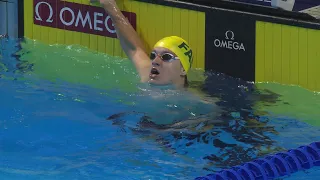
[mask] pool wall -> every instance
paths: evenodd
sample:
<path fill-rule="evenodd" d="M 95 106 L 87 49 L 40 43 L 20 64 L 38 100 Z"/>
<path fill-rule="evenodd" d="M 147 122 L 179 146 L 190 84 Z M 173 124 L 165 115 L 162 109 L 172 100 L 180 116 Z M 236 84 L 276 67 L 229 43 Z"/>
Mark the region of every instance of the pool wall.
<path fill-rule="evenodd" d="M 257 82 L 274 82 L 297 85 L 315 91 L 320 91 L 320 83 L 318 67 L 320 66 L 320 51 L 317 45 L 320 40 L 320 27 L 319 20 L 305 13 L 286 11 L 270 7 L 246 4 L 237 2 L 221 1 L 195 0 L 189 2 L 154 0 L 121 0 L 118 4 L 144 41 L 149 51 L 155 42 L 162 37 L 172 35 L 178 35 L 189 41 L 195 56 L 193 68 L 218 71 L 245 80 Z M 125 57 L 119 42 L 116 38 L 112 23 L 102 8 L 87 4 L 89 0 L 70 0 L 66 1 L 52 0 L 35 0 L 31 1 L 24 1 L 24 36 L 31 39 L 40 40 L 47 43 L 72 44 L 79 44 L 94 50 L 112 55 Z"/>
<path fill-rule="evenodd" d="M 24 18 L 25 26 L 25 37 L 42 41 L 50 44 L 54 43 L 65 44 L 80 44 L 94 50 L 112 55 L 125 57 L 119 42 L 116 38 L 116 34 L 111 21 L 101 7 L 89 6 L 89 0 L 48 1 L 42 0 L 35 0 L 31 1 L 25 1 L 24 8 L 25 14 Z M 119 7 L 127 13 L 132 13 L 127 16 L 130 21 L 144 41 L 148 50 L 161 38 L 173 34 L 184 37 L 191 45 L 195 54 L 194 67 L 199 68 L 204 68 L 205 34 L 205 13 L 203 12 L 159 5 L 129 0 L 118 2 Z M 64 13 L 66 21 L 70 22 L 70 25 L 61 23 L 59 13 L 64 7 L 70 7 L 75 14 L 75 20 L 71 22 L 72 18 L 68 17 L 69 9 Z M 55 22 L 58 18 L 59 24 L 55 24 L 44 22 L 48 16 L 48 5 L 43 3 L 35 9 L 37 4 L 42 2 L 48 2 L 53 8 L 53 18 Z M 89 11 L 90 21 L 86 21 L 85 28 L 80 28 L 81 23 L 77 24 L 77 18 L 79 14 L 79 9 L 84 18 L 87 14 L 85 13 Z M 39 17 L 43 17 L 43 21 L 39 21 L 35 17 L 39 11 Z M 94 21 L 95 16 L 94 12 L 99 13 Z M 164 17 L 167 21 L 165 22 L 161 21 Z M 100 33 L 109 31 L 111 33 Z M 70 30 L 65 31 L 66 27 Z M 165 14 L 160 17 L 159 14 Z M 52 28 L 53 25 L 58 28 Z M 107 21 L 107 26 L 104 25 Z"/>

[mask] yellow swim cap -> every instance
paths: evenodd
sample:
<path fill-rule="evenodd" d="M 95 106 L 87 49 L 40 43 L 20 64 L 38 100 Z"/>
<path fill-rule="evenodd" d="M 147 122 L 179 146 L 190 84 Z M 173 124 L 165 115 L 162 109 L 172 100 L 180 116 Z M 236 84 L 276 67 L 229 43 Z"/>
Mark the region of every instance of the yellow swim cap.
<path fill-rule="evenodd" d="M 179 37 L 175 36 L 168 36 L 170 37 L 166 37 L 158 41 L 154 46 L 154 48 L 157 47 L 161 47 L 166 48 L 170 50 L 176 54 L 180 60 L 185 71 L 188 72 L 191 67 L 193 59 L 193 56 L 192 51 L 190 47 L 187 42 L 183 39 Z"/>

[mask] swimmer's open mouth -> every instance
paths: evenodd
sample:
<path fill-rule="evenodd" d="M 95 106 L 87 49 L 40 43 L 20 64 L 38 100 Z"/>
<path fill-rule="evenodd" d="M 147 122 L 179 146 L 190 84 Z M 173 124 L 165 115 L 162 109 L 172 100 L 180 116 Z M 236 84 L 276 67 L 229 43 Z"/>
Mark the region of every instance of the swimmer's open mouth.
<path fill-rule="evenodd" d="M 152 68 L 150 73 L 153 75 L 157 75 L 160 74 L 158 70 L 156 68 Z"/>
<path fill-rule="evenodd" d="M 157 77 L 160 73 L 157 69 L 153 67 L 150 72 L 150 73 L 149 77 L 154 80 L 154 79 L 158 78 Z"/>

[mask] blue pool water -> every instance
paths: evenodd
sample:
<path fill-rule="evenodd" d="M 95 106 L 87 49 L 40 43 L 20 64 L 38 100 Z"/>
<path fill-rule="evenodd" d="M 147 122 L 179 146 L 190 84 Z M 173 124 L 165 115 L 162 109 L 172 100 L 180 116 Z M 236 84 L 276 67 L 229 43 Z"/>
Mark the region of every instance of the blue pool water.
<path fill-rule="evenodd" d="M 320 124 L 307 122 L 307 119 L 320 117 L 317 111 L 303 111 L 301 116 L 294 116 L 285 113 L 297 107 L 282 96 L 269 90 L 255 88 L 253 84 L 212 72 L 206 74 L 207 78 L 204 82 L 192 82 L 193 91 L 197 93 L 175 91 L 171 89 L 154 87 L 139 84 L 132 66 L 127 60 L 95 53 L 82 47 L 58 46 L 51 46 L 31 41 L 24 42 L 8 41 L 1 39 L 0 59 L 0 179 L 192 179 L 260 157 L 320 140 Z M 283 179 L 314 179 L 320 176 L 320 168 L 313 168 Z M 316 107 L 320 106 L 320 97 L 317 93 L 303 91 L 305 97 L 312 97 L 310 101 L 301 103 L 312 103 Z M 283 112 L 272 112 L 272 105 L 278 109 L 284 108 Z M 273 85 L 276 87 L 280 86 L 287 91 L 296 87 Z M 206 101 L 199 101 L 200 97 Z"/>

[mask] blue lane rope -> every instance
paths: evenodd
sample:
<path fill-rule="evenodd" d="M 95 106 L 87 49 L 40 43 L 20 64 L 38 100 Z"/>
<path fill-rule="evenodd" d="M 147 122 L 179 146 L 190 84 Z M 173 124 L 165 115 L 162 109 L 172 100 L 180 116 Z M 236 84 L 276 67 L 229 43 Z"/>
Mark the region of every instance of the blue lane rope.
<path fill-rule="evenodd" d="M 267 156 L 263 158 L 258 159 L 233 167 L 229 169 L 224 169 L 214 174 L 208 174 L 207 176 L 194 178 L 197 180 L 257 180 L 255 179 L 264 180 L 268 180 L 281 177 L 290 175 L 298 171 L 312 168 L 314 166 L 320 166 L 320 142 L 314 142 L 305 146 L 301 146 L 295 149 L 291 149 L 286 152 L 282 152 Z"/>

